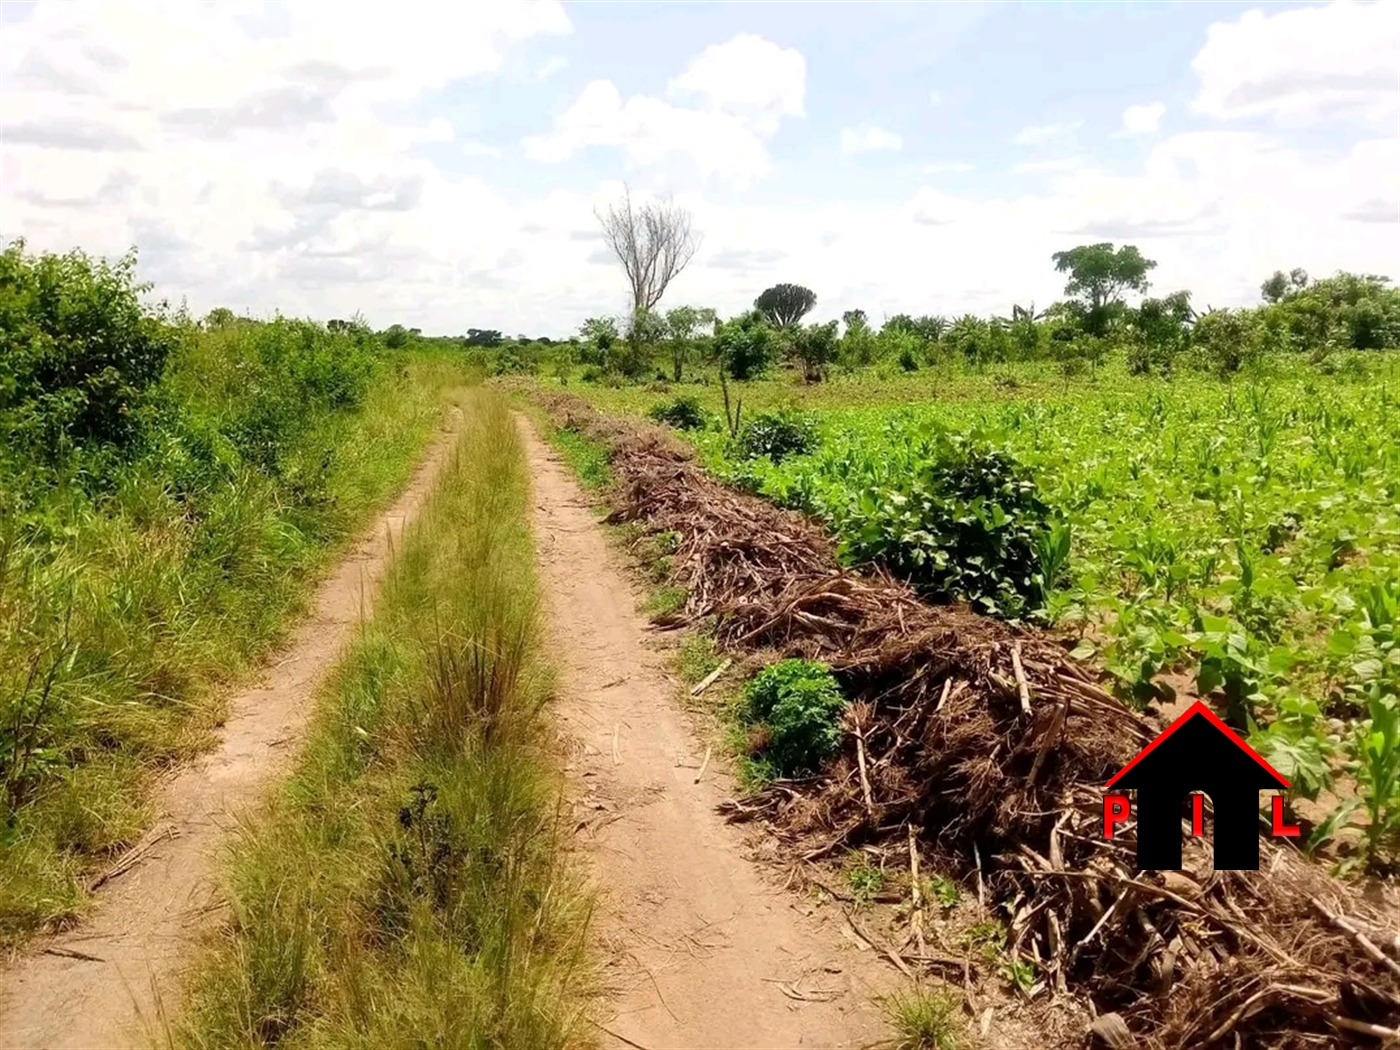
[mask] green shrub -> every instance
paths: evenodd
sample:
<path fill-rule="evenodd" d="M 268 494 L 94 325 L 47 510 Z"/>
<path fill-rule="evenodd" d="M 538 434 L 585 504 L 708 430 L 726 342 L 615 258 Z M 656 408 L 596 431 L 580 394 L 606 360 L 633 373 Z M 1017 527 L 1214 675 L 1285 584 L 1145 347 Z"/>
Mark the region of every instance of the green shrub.
<path fill-rule="evenodd" d="M 746 722 L 766 728 L 767 741 L 762 756 L 781 777 L 812 772 L 839 750 L 842 733 L 838 720 L 847 703 L 827 665 L 800 659 L 788 659 L 768 666 L 747 684 L 744 691 L 742 717 Z"/>
<path fill-rule="evenodd" d="M 61 461 L 77 447 L 132 446 L 143 429 L 141 408 L 151 387 L 157 382 L 177 341 L 175 331 L 163 318 L 143 308 L 139 296 L 149 288 L 134 281 L 135 253 L 131 252 L 112 265 L 81 253 L 26 255 L 23 241 L 14 241 L 0 253 L 0 428 L 8 434 L 5 442 L 49 463 Z"/>
<path fill-rule="evenodd" d="M 997 616 L 1018 617 L 1036 607 L 1048 585 L 1042 578 L 1040 542 L 1051 526 L 1051 512 L 1026 470 L 1008 454 L 965 437 L 940 435 L 926 447 L 911 471 L 896 482 L 849 495 L 844 506 L 835 509 L 843 554 L 850 562 L 879 562 L 930 597 L 966 600 Z"/>
<path fill-rule="evenodd" d="M 756 310 L 721 324 L 714 339 L 714 350 L 722 365 L 735 380 L 748 380 L 764 372 L 772 361 L 778 348 L 774 334 Z"/>
<path fill-rule="evenodd" d="M 792 410 L 762 413 L 753 418 L 742 431 L 739 442 L 743 457 L 751 459 L 766 455 L 776 463 L 791 455 L 799 455 L 811 452 L 818 444 L 815 420 L 810 414 Z"/>
<path fill-rule="evenodd" d="M 698 430 L 705 429 L 708 423 L 708 416 L 697 398 L 687 394 L 668 402 L 658 402 L 649 410 L 648 415 L 652 420 L 669 425 L 679 430 Z"/>

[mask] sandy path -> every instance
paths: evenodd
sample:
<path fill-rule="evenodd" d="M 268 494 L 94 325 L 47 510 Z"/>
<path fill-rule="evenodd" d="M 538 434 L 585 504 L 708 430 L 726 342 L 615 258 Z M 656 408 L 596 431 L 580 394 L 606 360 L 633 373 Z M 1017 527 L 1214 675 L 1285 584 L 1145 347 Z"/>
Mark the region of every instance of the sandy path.
<path fill-rule="evenodd" d="M 215 906 L 214 853 L 237 812 L 253 802 L 272 779 L 285 773 L 302 739 L 315 687 L 370 607 L 375 589 L 388 560 L 390 533 L 398 544 L 405 524 L 419 511 L 453 445 L 461 415 L 454 409 L 445 432 L 436 437 L 403 494 L 366 533 L 317 592 L 312 613 L 297 628 L 256 685 L 233 698 L 219 749 L 178 771 L 161 789 L 161 818 L 145 842 L 155 842 L 131 869 L 109 881 L 98 891 L 96 908 L 88 921 L 73 931 L 43 940 L 0 973 L 0 1047 L 127 1047 L 143 1043 L 143 1025 L 155 1023 L 157 1002 L 174 998 L 178 974 L 203 915 Z"/>
<path fill-rule="evenodd" d="M 675 698 L 677 685 L 665 672 L 663 657 L 646 645 L 647 624 L 588 503 L 568 470 L 521 419 L 534 485 L 534 524 L 550 629 L 550 656 L 560 674 L 559 719 L 573 753 L 569 767 L 584 841 L 600 891 L 598 926 L 610 995 L 610 1032 L 643 1047 L 760 1047 L 859 1046 L 888 1034 L 869 996 L 889 984 L 889 972 L 868 953 L 859 954 L 832 924 L 799 913 L 802 900 L 770 884 L 746 855 L 742 834 L 714 812 L 733 786 L 712 764 L 700 785 L 694 782 L 703 754 Z M 796 994 L 826 1001 L 800 1001 L 784 994 L 780 981 Z M 604 1047 L 628 1045 L 605 1033 Z"/>

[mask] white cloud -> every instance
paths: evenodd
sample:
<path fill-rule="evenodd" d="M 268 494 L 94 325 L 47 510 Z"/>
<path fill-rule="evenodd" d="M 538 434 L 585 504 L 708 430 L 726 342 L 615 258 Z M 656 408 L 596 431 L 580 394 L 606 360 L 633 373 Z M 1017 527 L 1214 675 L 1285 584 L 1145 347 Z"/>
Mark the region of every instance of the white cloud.
<path fill-rule="evenodd" d="M 929 104 L 934 107 L 942 106 L 944 98 L 941 92 L 937 90 L 930 91 L 929 100 Z"/>
<path fill-rule="evenodd" d="M 534 72 L 534 79 L 538 81 L 545 81 L 567 68 L 568 62 L 566 58 L 557 55 L 547 58 Z"/>
<path fill-rule="evenodd" d="M 1133 105 L 1126 108 L 1123 114 L 1123 126 L 1126 133 L 1132 135 L 1142 135 L 1155 133 L 1166 110 L 1166 104 L 1159 102 Z"/>
<path fill-rule="evenodd" d="M 553 131 L 525 139 L 526 155 L 541 162 L 560 163 L 586 147 L 602 146 L 620 148 L 632 166 L 655 165 L 672 156 L 690 159 L 704 176 L 724 177 L 742 184 L 766 174 L 771 166 L 765 140 L 775 133 L 782 118 L 804 116 L 805 61 L 799 51 L 781 48 L 757 36 L 742 34 L 723 44 L 708 47 L 666 88 L 671 101 L 639 94 L 624 100 L 612 80 L 596 80 L 587 85 L 573 105 L 556 119 Z"/>
<path fill-rule="evenodd" d="M 1023 128 L 1012 139 L 1013 144 L 1025 146 L 1063 145 L 1074 143 L 1078 131 L 1085 122 L 1081 119 L 1070 122 L 1030 126 Z"/>
<path fill-rule="evenodd" d="M 462 143 L 462 154 L 469 157 L 485 157 L 498 159 L 504 155 L 504 151 L 500 148 L 477 140 L 467 140 Z"/>
<path fill-rule="evenodd" d="M 479 180 L 449 177 L 415 150 L 420 145 L 450 143 L 456 133 L 448 121 L 416 114 L 409 103 L 459 80 L 498 72 L 515 42 L 570 29 L 558 3 L 491 5 L 483 11 L 366 4 L 328 11 L 320 4 L 290 4 L 271 13 L 249 4 L 140 6 L 40 2 L 25 20 L 5 24 L 0 59 L 5 98 L 0 136 L 0 236 L 25 236 L 33 249 L 66 250 L 76 245 L 105 256 L 139 245 L 142 274 L 173 296 L 188 295 L 195 309 L 218 305 L 346 317 L 360 307 L 376 318 L 478 297 L 520 218 L 493 187 Z"/>
<path fill-rule="evenodd" d="M 108 256 L 140 244 L 142 276 L 199 313 L 216 306 L 334 318 L 363 309 L 373 324 L 410 323 L 438 333 L 483 326 L 558 336 L 593 314 L 624 309 L 621 274 L 599 251 L 593 207 L 621 189 L 563 164 L 589 145 L 615 150 L 633 167 L 672 160 L 736 183 L 770 172 L 773 135 L 805 112 L 805 64 L 800 53 L 748 36 L 703 51 L 656 96 L 624 97 L 610 80 L 586 85 L 553 126 L 542 114 L 518 115 L 546 131 L 527 143 L 558 188 L 534 192 L 511 166 L 525 163 L 513 145 L 496 164 L 469 163 L 463 155 L 492 156 L 471 122 L 447 123 L 420 103 L 460 77 L 515 77 L 538 67 L 567 23 L 557 8 L 394 9 L 394 20 L 368 9 L 334 17 L 267 16 L 259 6 L 177 5 L 158 17 L 101 5 L 86 10 L 40 5 L 29 20 L 5 25 L 0 47 L 5 89 L 0 147 L 0 236 L 25 236 L 35 250 L 85 249 Z M 1136 243 L 1157 262 L 1154 289 L 1191 288 L 1202 305 L 1253 301 L 1264 274 L 1299 265 L 1319 275 L 1340 268 L 1400 275 L 1400 141 L 1392 130 L 1336 121 L 1340 108 L 1321 106 L 1317 118 L 1354 134 L 1322 149 L 1284 134 L 1226 127 L 1154 138 L 1142 163 L 1121 169 L 1073 157 L 1079 122 L 1026 129 L 1024 164 L 1042 175 L 1003 195 L 941 175 L 974 170 L 965 160 L 928 160 L 926 186 L 899 199 L 833 199 L 786 192 L 810 173 L 799 170 L 764 199 L 692 188 L 677 195 L 706 239 L 703 251 L 667 299 L 742 310 L 765 285 L 793 279 L 817 290 L 822 318 L 856 306 L 880 314 L 1005 310 L 1011 301 L 1051 302 L 1062 294 L 1049 254 L 1096 239 Z"/>
<path fill-rule="evenodd" d="M 1258 10 L 1247 11 L 1236 21 L 1210 25 L 1206 42 L 1192 63 L 1201 83 L 1192 107 L 1199 113 L 1221 119 L 1263 117 L 1290 123 L 1312 123 L 1342 115 L 1357 116 L 1372 122 L 1392 122 L 1400 108 L 1400 78 L 1397 74 L 1397 57 L 1400 53 L 1400 6 L 1390 2 L 1359 4 L 1340 0 L 1327 6 L 1295 8 L 1268 15 Z"/>
<path fill-rule="evenodd" d="M 1013 166 L 1013 171 L 1024 174 L 1064 172 L 1077 170 L 1086 164 L 1086 159 L 1080 155 L 1060 158 L 1052 158 L 1018 163 Z"/>
<path fill-rule="evenodd" d="M 724 44 L 710 45 L 693 60 L 687 69 L 668 84 L 667 94 L 676 99 L 701 99 L 707 109 L 732 115 L 763 134 L 773 134 L 782 117 L 804 117 L 806 61 L 797 49 L 782 48 L 761 37 L 750 34 L 739 34 Z"/>
<path fill-rule="evenodd" d="M 853 154 L 886 151 L 898 151 L 902 149 L 903 143 L 902 137 L 896 132 L 869 125 L 865 125 L 855 128 L 845 128 L 840 133 L 840 148 L 842 153 Z"/>

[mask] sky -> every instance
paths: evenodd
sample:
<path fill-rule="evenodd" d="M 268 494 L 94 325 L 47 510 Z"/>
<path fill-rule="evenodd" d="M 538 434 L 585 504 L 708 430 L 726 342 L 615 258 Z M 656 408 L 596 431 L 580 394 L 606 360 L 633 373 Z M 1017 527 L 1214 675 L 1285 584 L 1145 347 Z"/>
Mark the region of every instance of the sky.
<path fill-rule="evenodd" d="M 769 284 L 796 281 L 818 293 L 817 321 L 860 307 L 875 321 L 894 314 L 1008 313 L 1013 303 L 1046 305 L 1064 295 L 1051 253 L 1098 240 L 1135 244 L 1154 261 L 1153 292 L 1191 289 L 1197 308 L 1251 304 L 1268 273 L 1301 266 L 1317 277 L 1342 269 L 1400 277 L 1400 3 L 1261 4 L 1177 3 L 522 4 L 41 2 L 0 4 L 0 239 L 24 238 L 30 249 L 116 256 L 137 246 L 140 276 L 198 316 L 219 305 L 255 316 L 351 317 L 456 335 L 471 327 L 563 337 L 588 317 L 626 312 L 626 283 L 600 239 L 595 210 L 621 195 L 666 196 L 690 211 L 702 246 L 662 301 L 740 312 Z"/>

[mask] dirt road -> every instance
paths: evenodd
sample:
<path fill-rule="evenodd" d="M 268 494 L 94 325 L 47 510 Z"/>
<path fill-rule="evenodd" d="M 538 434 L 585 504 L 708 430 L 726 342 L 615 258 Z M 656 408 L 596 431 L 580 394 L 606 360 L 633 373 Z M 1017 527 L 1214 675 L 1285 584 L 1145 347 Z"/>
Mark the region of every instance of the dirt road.
<path fill-rule="evenodd" d="M 455 442 L 460 417 L 454 410 L 445 432 L 437 436 L 404 493 L 378 520 L 316 593 L 312 614 L 297 628 L 282 651 L 274 655 L 261 682 L 233 699 L 219 750 L 180 770 L 160 791 L 161 820 L 134 853 L 135 865 L 102 885 L 93 916 L 76 930 L 43 940 L 0 973 L 0 1047 L 113 1047 L 145 1044 L 146 1030 L 157 1023 L 158 1003 L 174 999 L 180 965 L 187 960 L 202 917 L 215 905 L 214 854 L 237 812 L 256 800 L 272 779 L 285 774 L 303 736 L 315 687 L 369 609 L 391 548 L 424 501 Z"/>
<path fill-rule="evenodd" d="M 831 920 L 813 919 L 798 910 L 803 900 L 774 886 L 746 856 L 742 835 L 714 811 L 733 786 L 714 764 L 695 782 L 704 754 L 675 699 L 677 686 L 664 670 L 664 657 L 646 644 L 650 631 L 585 496 L 569 472 L 523 418 L 520 422 L 534 481 L 534 520 L 543 593 L 548 596 L 550 655 L 560 675 L 559 717 L 573 751 L 570 770 L 581 833 L 600 892 L 598 934 L 610 993 L 602 1043 L 609 1047 L 834 1047 L 863 1045 L 888 1033 L 869 997 L 890 984 L 889 972 L 868 953 L 857 953 Z"/>

